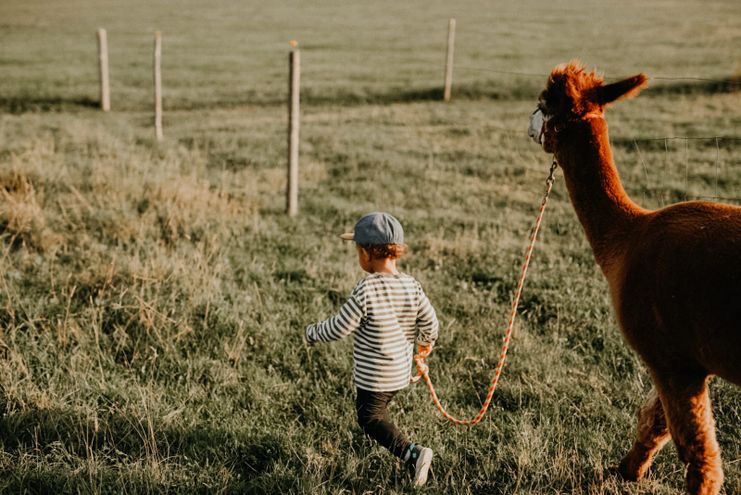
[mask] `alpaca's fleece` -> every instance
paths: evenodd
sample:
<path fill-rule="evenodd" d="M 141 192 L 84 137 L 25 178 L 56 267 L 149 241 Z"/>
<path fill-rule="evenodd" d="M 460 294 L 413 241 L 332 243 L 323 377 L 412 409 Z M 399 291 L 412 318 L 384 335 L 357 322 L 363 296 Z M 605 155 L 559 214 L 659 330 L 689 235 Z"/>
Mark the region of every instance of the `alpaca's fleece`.
<path fill-rule="evenodd" d="M 653 211 L 639 207 L 625 193 L 613 160 L 604 113 L 605 107 L 616 100 L 637 94 L 648 79 L 642 74 L 608 84 L 594 72 L 587 72 L 580 64 L 573 62 L 553 70 L 537 107 L 543 113 L 542 144 L 545 151 L 553 153 L 563 171 L 570 198 L 600 267 L 608 281 L 612 302 L 624 337 L 648 367 L 655 386 L 638 415 L 637 435 L 633 447 L 621 463 L 620 472 L 627 479 L 639 479 L 645 474 L 655 453 L 671 438 L 675 443 L 680 459 L 687 464 L 687 490 L 694 495 L 717 495 L 722 487 L 723 475 L 708 390 L 712 374 L 741 386 L 741 253 L 741 207 L 701 201 L 680 203 Z"/>

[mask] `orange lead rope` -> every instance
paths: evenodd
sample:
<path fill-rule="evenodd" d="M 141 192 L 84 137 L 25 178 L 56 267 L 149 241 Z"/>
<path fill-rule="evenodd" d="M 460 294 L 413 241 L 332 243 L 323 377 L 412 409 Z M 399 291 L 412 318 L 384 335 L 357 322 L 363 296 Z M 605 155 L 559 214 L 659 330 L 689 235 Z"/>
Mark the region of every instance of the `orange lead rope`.
<path fill-rule="evenodd" d="M 557 167 L 557 162 L 554 157 L 546 183 L 546 190 L 536 219 L 532 229 L 520 276 L 512 304 L 509 322 L 504 337 L 499 360 L 489 387 L 486 398 L 477 415 L 472 420 L 461 420 L 449 414 L 442 405 L 438 397 L 429 375 L 429 368 L 424 361 L 431 351 L 430 347 L 420 346 L 419 352 L 414 358 L 418 374 L 413 381 L 417 381 L 420 375 L 426 383 L 434 403 L 442 415 L 450 421 L 458 425 L 472 426 L 480 422 L 484 416 L 490 404 L 501 374 L 509 347 L 518 305 L 532 253 L 548 199 L 554 182 L 554 173 Z"/>

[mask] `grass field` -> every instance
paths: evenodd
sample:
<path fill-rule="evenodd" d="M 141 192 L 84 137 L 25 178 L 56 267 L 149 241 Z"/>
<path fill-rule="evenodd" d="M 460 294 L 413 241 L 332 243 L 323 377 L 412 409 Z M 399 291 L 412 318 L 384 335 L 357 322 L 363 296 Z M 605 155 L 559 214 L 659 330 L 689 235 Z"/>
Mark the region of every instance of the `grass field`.
<path fill-rule="evenodd" d="M 551 67 L 577 57 L 612 78 L 643 71 L 654 78 L 648 91 L 608 111 L 614 154 L 628 193 L 643 206 L 657 207 L 682 199 L 719 197 L 741 204 L 741 7 L 737 1 L 531 1 L 496 4 L 482 1 L 324 2 L 311 8 L 304 2 L 109 2 L 2 1 L 0 14 L 0 493 L 404 493 L 412 491 L 406 473 L 388 454 L 365 438 L 355 422 L 350 341 L 307 349 L 301 341 L 304 325 L 332 315 L 361 276 L 352 249 L 335 236 L 368 210 L 383 209 L 403 222 L 411 250 L 401 267 L 421 281 L 441 318 L 441 337 L 429 364 L 444 403 L 457 415 L 474 416 L 494 368 L 527 234 L 537 209 L 551 159 L 526 137 L 527 121 Z M 457 428 L 441 420 L 421 384 L 399 395 L 391 414 L 412 438 L 436 450 L 428 493 L 617 494 L 671 494 L 683 491 L 683 469 L 671 444 L 660 453 L 647 481 L 624 484 L 610 473 L 632 442 L 635 412 L 651 385 L 644 367 L 620 337 L 603 281 L 559 178 L 556 183 L 523 296 L 513 346 L 489 416 L 474 429 Z M 302 47 L 301 216 L 285 217 L 287 40 L 296 38 Z M 712 387 L 719 442 L 723 451 L 726 495 L 741 493 L 741 390 L 717 379 Z M 163 30 L 165 141 L 156 145 L 152 126 L 151 53 L 153 31 Z M 112 112 L 98 112 L 95 29 L 106 26 L 110 45 Z M 454 101 L 440 103 L 447 18 L 458 18 Z"/>

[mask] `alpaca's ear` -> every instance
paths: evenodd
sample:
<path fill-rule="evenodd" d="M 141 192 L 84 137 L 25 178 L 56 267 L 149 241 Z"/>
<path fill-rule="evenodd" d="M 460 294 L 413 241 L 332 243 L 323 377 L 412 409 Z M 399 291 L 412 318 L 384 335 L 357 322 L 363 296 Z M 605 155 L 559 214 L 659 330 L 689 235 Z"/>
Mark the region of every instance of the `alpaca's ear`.
<path fill-rule="evenodd" d="M 596 87 L 594 90 L 594 94 L 591 99 L 596 103 L 600 105 L 605 105 L 613 102 L 619 99 L 634 96 L 639 92 L 647 85 L 648 79 L 645 74 L 641 73 L 636 75 L 614 83 Z"/>

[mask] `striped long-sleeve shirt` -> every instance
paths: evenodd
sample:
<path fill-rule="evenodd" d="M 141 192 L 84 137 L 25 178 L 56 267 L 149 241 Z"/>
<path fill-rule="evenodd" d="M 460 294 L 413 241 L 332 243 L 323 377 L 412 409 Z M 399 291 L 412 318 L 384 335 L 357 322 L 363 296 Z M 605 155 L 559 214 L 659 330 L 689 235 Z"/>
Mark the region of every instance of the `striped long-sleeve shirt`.
<path fill-rule="evenodd" d="M 354 333 L 354 371 L 355 383 L 358 388 L 371 391 L 395 391 L 408 386 L 411 374 L 414 343 L 432 345 L 437 338 L 439 326 L 435 311 L 417 280 L 406 274 L 375 274 L 370 275 L 358 283 L 347 300 L 336 315 L 320 323 L 309 325 L 305 332 L 308 343 L 335 341 Z"/>

